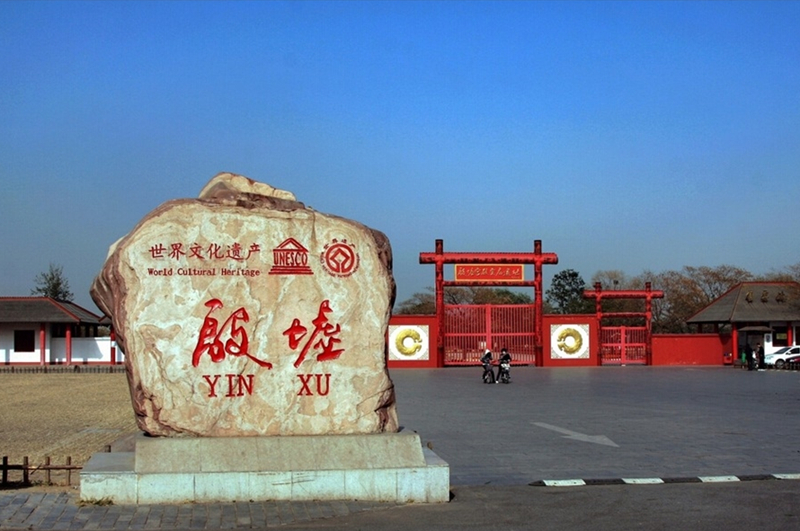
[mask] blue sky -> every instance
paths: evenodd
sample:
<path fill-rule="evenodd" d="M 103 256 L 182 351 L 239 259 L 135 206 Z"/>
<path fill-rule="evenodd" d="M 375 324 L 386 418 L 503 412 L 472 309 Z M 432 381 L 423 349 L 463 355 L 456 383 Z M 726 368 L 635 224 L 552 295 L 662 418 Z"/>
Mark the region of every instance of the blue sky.
<path fill-rule="evenodd" d="M 78 303 L 94 309 L 87 291 L 111 244 L 159 204 L 176 197 L 194 197 L 213 175 L 227 170 L 294 192 L 300 201 L 321 211 L 350 217 L 385 232 L 392 241 L 399 302 L 433 284 L 433 266 L 419 264 L 419 252 L 432 251 L 438 237 L 449 251 L 531 251 L 536 238 L 559 257 L 559 265 L 546 267 L 546 279 L 565 268 L 577 269 L 587 282 L 599 270 L 619 269 L 630 275 L 696 266 L 736 265 L 760 274 L 800 262 L 800 2 L 19 2 L 0 2 L 0 210 L 2 214 L 0 295 L 29 295 L 35 276 L 52 262 L 62 265 Z"/>

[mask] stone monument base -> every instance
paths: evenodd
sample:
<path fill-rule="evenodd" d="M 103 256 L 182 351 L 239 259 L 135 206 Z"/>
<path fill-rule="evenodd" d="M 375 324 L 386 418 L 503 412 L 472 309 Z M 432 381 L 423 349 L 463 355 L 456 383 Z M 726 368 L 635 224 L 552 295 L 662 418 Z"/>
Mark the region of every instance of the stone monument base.
<path fill-rule="evenodd" d="M 449 465 L 430 450 L 423 447 L 417 433 L 401 431 L 387 434 L 263 437 L 175 438 L 153 438 L 141 434 L 135 439 L 135 452 L 96 453 L 92 456 L 81 472 L 81 499 L 85 501 L 107 499 L 119 504 L 153 504 L 166 503 L 289 500 L 359 500 L 434 503 L 449 502 Z"/>

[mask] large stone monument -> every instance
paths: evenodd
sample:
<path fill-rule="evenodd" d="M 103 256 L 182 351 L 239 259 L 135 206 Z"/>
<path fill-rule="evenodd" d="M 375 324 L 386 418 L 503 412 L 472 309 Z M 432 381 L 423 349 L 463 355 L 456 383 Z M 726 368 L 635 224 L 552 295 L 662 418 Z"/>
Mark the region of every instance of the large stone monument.
<path fill-rule="evenodd" d="M 130 233 L 111 246 L 108 257 L 90 292 L 95 302 L 112 320 L 119 347 L 123 349 L 134 412 L 141 432 L 134 451 L 94 455 L 81 473 L 81 498 L 86 500 L 108 498 L 118 503 L 161 503 L 269 499 L 361 499 L 406 502 L 441 502 L 449 500 L 449 468 L 411 432 L 398 430 L 394 388 L 386 366 L 386 331 L 395 293 L 389 242 L 385 235 L 354 221 L 320 213 L 299 203 L 293 194 L 234 174 L 219 174 L 204 187 L 197 199 L 170 200 L 146 216 Z"/>

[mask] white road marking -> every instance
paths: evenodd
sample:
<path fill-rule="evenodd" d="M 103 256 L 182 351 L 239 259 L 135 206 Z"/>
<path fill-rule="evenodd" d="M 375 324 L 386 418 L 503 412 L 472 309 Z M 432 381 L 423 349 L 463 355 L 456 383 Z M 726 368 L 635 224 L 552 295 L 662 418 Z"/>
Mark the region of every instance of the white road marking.
<path fill-rule="evenodd" d="M 597 444 L 615 447 L 620 447 L 604 435 L 597 435 L 593 436 L 584 434 L 549 424 L 538 422 L 533 423 L 539 427 L 564 434 L 565 438 Z"/>

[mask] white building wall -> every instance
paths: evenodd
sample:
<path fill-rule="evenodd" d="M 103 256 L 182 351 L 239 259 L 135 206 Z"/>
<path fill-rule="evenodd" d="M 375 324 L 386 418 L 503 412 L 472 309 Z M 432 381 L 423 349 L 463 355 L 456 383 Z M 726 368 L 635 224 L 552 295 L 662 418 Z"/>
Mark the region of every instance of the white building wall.
<path fill-rule="evenodd" d="M 0 325 L 0 364 L 39 364 L 41 360 L 40 348 L 41 330 L 40 325 L 28 323 L 6 323 Z M 111 363 L 111 347 L 117 345 L 109 337 L 77 338 L 72 337 L 72 364 L 97 363 Z M 50 338 L 50 325 L 45 327 L 45 363 L 66 363 L 66 338 Z M 35 344 L 35 352 L 14 352 L 14 334 L 15 330 L 34 330 Z M 117 363 L 124 361 L 124 355 L 118 347 L 114 356 Z"/>
<path fill-rule="evenodd" d="M 0 324 L 0 363 L 9 363 L 13 350 L 13 329 L 10 329 L 5 325 Z"/>
<path fill-rule="evenodd" d="M 28 323 L 5 323 L 0 325 L 0 363 L 4 364 L 15 363 L 39 363 L 41 360 L 40 347 L 40 325 Z M 16 352 L 14 349 L 14 334 L 15 330 L 34 330 L 35 348 L 33 352 Z M 49 326 L 46 330 L 46 336 L 49 336 Z M 49 345 L 46 345 L 46 353 L 49 353 Z"/>
<path fill-rule="evenodd" d="M 99 338 L 72 338 L 72 354 L 71 358 L 73 364 L 110 362 L 111 358 L 111 340 L 107 337 Z M 49 361 L 55 363 L 67 363 L 66 348 L 66 338 L 55 338 L 51 340 L 51 355 Z"/>

